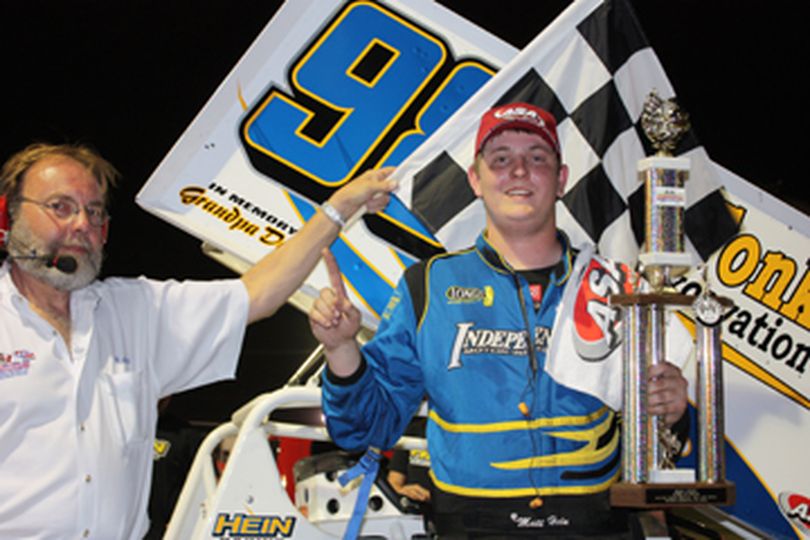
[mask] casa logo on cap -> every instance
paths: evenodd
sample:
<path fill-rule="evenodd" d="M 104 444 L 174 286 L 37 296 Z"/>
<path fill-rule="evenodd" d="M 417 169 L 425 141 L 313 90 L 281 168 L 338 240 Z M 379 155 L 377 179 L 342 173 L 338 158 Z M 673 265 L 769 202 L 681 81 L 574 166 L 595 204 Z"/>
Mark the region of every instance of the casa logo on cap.
<path fill-rule="evenodd" d="M 553 116 L 547 111 L 531 104 L 518 102 L 498 106 L 491 109 L 482 117 L 477 134 L 475 148 L 476 154 L 480 153 L 488 139 L 507 129 L 524 130 L 530 131 L 539 135 L 551 146 L 558 156 L 560 155 L 560 146 L 556 131 L 556 122 Z"/>
<path fill-rule="evenodd" d="M 514 106 L 499 110 L 494 112 L 494 117 L 500 120 L 509 121 L 521 121 L 533 123 L 541 127 L 546 127 L 546 124 L 544 120 L 535 110 L 520 106 Z"/>

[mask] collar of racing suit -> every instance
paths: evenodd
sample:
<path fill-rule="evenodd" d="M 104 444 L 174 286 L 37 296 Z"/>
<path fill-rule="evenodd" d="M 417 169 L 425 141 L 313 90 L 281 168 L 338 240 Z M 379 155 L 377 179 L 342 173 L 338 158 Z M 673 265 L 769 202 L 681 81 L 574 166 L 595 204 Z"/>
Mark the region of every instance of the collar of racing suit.
<path fill-rule="evenodd" d="M 483 231 L 476 241 L 475 248 L 482 258 L 497 271 L 505 273 L 514 274 L 518 272 L 509 264 L 489 241 L 486 237 L 486 231 Z M 572 248 L 569 240 L 566 234 L 558 228 L 557 233 L 557 238 L 562 246 L 562 260 L 564 269 L 559 273 L 556 268 L 551 278 L 559 285 L 565 282 L 571 275 L 573 266 L 573 262 L 576 257 L 578 250 Z"/>

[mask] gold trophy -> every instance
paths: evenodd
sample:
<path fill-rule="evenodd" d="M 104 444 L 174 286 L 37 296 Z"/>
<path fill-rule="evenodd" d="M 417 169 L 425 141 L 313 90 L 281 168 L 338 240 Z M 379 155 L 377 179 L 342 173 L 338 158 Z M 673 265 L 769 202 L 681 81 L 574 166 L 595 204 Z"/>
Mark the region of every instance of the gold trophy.
<path fill-rule="evenodd" d="M 677 293 L 672 285 L 673 279 L 689 270 L 692 264 L 691 257 L 684 249 L 684 216 L 686 204 L 685 183 L 689 177 L 690 159 L 683 157 L 674 157 L 670 154 L 689 127 L 688 117 L 673 100 L 661 100 L 653 90 L 645 102 L 641 118 L 642 127 L 657 151 L 657 155 L 640 160 L 638 164 L 639 179 L 645 183 L 645 244 L 639 258 L 649 291 L 610 296 L 610 303 L 620 308 L 623 321 L 623 383 L 622 480 L 611 488 L 611 505 L 640 508 L 660 508 L 712 504 L 733 505 L 735 494 L 734 485 L 725 479 L 720 322 L 723 310 L 732 302 L 708 292 L 708 285 L 698 297 Z M 692 310 L 696 315 L 697 348 L 698 470 L 674 468 L 674 458 L 681 451 L 678 441 L 660 419 L 647 413 L 647 373 L 651 366 L 665 361 L 665 319 L 671 309 Z"/>

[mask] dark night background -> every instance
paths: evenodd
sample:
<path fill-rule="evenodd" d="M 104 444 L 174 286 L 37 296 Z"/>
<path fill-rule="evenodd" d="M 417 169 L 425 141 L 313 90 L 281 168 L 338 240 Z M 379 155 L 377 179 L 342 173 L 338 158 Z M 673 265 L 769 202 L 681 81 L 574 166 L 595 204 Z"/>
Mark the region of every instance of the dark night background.
<path fill-rule="evenodd" d="M 185 279 L 232 276 L 230 271 L 201 254 L 199 241 L 138 208 L 133 197 L 281 4 L 279 0 L 215 0 L 35 1 L 4 2 L 0 10 L 0 68 L 3 74 L 0 107 L 0 160 L 35 140 L 90 143 L 119 168 L 124 178 L 113 195 L 112 224 L 105 274 Z M 809 214 L 805 174 L 800 169 L 806 117 L 801 71 L 806 67 L 805 22 L 792 3 L 688 0 L 669 2 L 634 0 L 637 14 L 703 144 L 716 162 Z M 253 396 L 281 386 L 315 346 L 303 315 L 287 306 L 271 320 L 250 327 L 236 382 L 226 382 L 175 397 L 173 411 L 193 421 L 220 422 Z M 461 0 L 440 2 L 518 47 L 526 44 L 569 3 L 557 0 L 479 2 Z"/>

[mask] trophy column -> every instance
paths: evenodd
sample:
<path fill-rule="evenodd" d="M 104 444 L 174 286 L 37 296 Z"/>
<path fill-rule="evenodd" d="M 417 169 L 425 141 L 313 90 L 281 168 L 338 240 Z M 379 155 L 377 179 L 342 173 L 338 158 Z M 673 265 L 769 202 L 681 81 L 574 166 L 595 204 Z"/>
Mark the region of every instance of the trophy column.
<path fill-rule="evenodd" d="M 698 481 L 703 482 L 721 484 L 725 482 L 724 425 L 724 409 L 721 347 L 722 343 L 719 323 L 724 309 L 732 304 L 726 299 L 717 297 L 706 289 L 692 305 L 697 319 L 696 332 L 696 349 L 697 377 L 696 404 L 698 412 Z"/>

